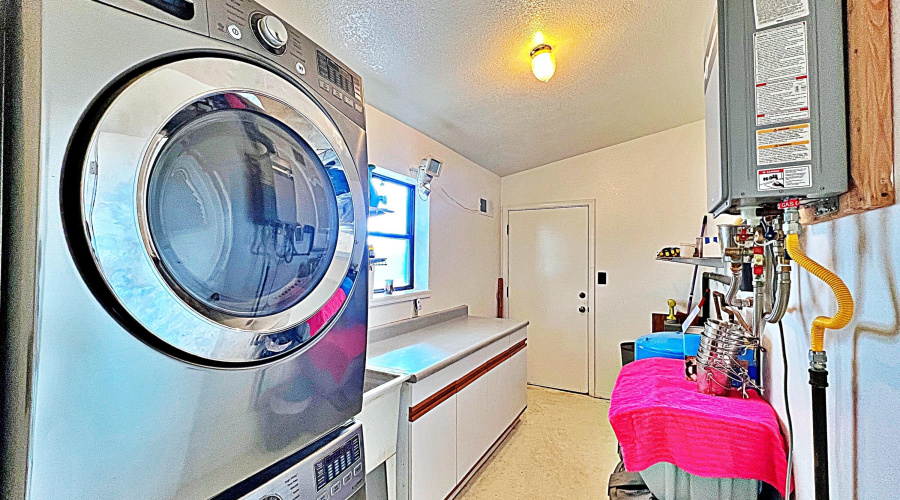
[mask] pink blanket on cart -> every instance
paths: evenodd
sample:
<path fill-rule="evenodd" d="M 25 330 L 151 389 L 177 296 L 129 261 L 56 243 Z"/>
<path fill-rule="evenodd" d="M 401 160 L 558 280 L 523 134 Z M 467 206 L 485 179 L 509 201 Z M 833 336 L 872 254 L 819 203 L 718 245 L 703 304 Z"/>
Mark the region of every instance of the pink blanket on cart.
<path fill-rule="evenodd" d="M 622 368 L 611 397 L 609 419 L 620 443 L 626 469 L 632 472 L 642 471 L 659 462 L 668 462 L 693 475 L 711 478 L 737 478 L 763 481 L 777 488 L 783 497 L 786 474 L 786 446 L 775 410 L 754 391 L 749 391 L 751 398 L 744 400 L 737 394 L 730 397 L 712 396 L 698 393 L 696 383 L 685 380 L 683 361 L 657 358 L 635 361 Z"/>

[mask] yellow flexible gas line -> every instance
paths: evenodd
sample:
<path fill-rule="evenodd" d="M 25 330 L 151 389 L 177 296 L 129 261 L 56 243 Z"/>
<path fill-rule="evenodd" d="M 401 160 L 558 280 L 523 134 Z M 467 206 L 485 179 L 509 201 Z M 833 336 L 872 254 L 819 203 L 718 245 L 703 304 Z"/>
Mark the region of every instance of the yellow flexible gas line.
<path fill-rule="evenodd" d="M 814 320 L 811 331 L 811 350 L 817 352 L 824 351 L 824 338 L 825 328 L 834 330 L 843 328 L 848 325 L 854 315 L 854 303 L 851 293 L 845 284 L 838 276 L 810 258 L 800 249 L 798 234 L 788 234 L 786 240 L 786 248 L 792 259 L 809 272 L 822 280 L 829 285 L 834 293 L 838 303 L 838 312 L 832 317 L 820 316 Z"/>

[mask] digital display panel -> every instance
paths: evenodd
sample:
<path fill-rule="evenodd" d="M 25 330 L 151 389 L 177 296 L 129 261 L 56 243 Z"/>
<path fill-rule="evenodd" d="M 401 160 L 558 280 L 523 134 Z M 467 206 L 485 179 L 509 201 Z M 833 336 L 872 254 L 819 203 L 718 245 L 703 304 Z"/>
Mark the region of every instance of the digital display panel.
<path fill-rule="evenodd" d="M 350 468 L 357 461 L 361 458 L 361 453 L 359 437 L 355 435 L 351 440 L 315 464 L 315 471 L 317 490 L 321 490 L 328 484 Z"/>
<path fill-rule="evenodd" d="M 141 0 L 150 5 L 166 12 L 182 20 L 191 20 L 194 16 L 194 5 L 192 0 Z"/>
<path fill-rule="evenodd" d="M 317 51 L 317 63 L 319 75 L 325 78 L 337 87 L 353 97 L 354 94 L 354 77 L 346 70 L 320 51 Z"/>

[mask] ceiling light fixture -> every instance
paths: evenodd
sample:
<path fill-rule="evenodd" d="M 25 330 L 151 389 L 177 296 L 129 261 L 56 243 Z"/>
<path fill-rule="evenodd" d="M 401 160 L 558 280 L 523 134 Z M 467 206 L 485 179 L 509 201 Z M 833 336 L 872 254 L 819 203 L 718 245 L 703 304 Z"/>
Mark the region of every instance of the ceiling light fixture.
<path fill-rule="evenodd" d="M 545 44 L 538 44 L 531 52 L 532 64 L 532 70 L 535 77 L 542 82 L 547 82 L 554 76 L 556 68 L 555 58 L 552 52 L 552 46 Z"/>

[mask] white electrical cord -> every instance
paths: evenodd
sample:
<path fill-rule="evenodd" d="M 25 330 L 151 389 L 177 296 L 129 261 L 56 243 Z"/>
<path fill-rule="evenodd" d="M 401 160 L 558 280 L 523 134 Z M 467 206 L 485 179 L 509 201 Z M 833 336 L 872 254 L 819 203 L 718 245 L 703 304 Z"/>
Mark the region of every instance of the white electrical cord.
<path fill-rule="evenodd" d="M 785 499 L 790 499 L 790 489 L 792 474 L 793 450 L 793 429 L 792 418 L 789 404 L 788 389 L 788 364 L 786 350 L 786 344 L 782 320 L 778 322 L 782 347 L 782 353 L 784 368 L 784 373 L 783 378 L 784 382 L 783 395 L 784 400 L 789 434 L 788 441 L 787 469 L 785 487 Z"/>
<path fill-rule="evenodd" d="M 462 204 L 452 197 L 443 187 L 438 187 L 439 191 L 450 201 L 456 205 L 461 209 L 467 212 L 487 217 L 494 218 L 492 215 L 484 213 L 479 210 L 475 210 L 467 207 Z"/>

